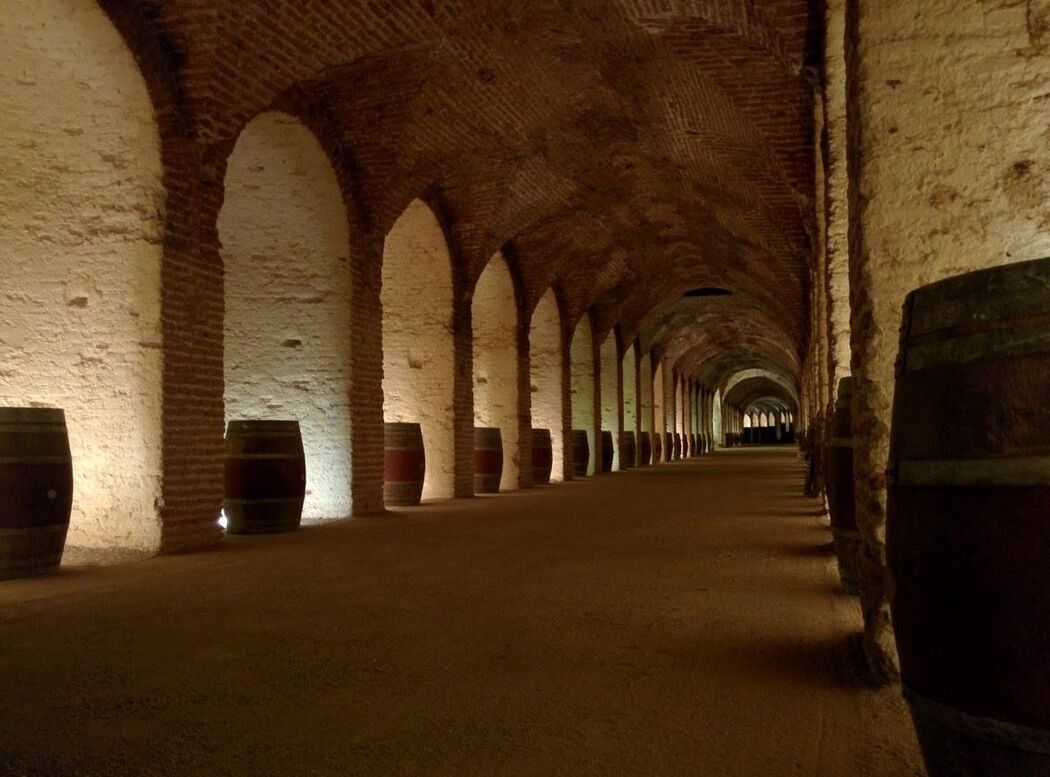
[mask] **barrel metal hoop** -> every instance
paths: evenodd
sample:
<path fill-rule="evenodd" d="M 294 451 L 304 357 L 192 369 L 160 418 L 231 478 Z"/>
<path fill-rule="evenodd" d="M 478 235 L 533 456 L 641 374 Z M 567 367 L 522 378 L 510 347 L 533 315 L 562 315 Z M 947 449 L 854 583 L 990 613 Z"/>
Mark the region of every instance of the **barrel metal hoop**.
<path fill-rule="evenodd" d="M 951 731 L 998 745 L 1050 756 L 1050 731 L 965 712 L 929 699 L 904 685 L 903 694 L 917 719 L 940 726 Z"/>
<path fill-rule="evenodd" d="M 252 505 L 275 504 L 293 504 L 303 501 L 303 497 L 299 496 L 300 497 L 280 498 L 237 499 L 228 497 L 224 498 L 224 502 L 233 505 Z"/>
<path fill-rule="evenodd" d="M 23 456 L 0 456 L 0 464 L 6 465 L 13 464 L 33 465 L 50 464 L 68 464 L 72 461 L 70 456 L 63 455 L 57 456 L 33 456 L 25 455 Z"/>
<path fill-rule="evenodd" d="M 1050 456 L 1032 457 L 967 459 L 947 460 L 903 460 L 894 462 L 888 473 L 888 480 L 895 485 L 907 487 L 964 486 L 1032 487 L 1050 485 Z"/>
<path fill-rule="evenodd" d="M 253 461 L 268 460 L 303 459 L 303 454 L 294 452 L 292 453 L 228 453 L 224 456 L 226 460 L 249 460 Z"/>
<path fill-rule="evenodd" d="M 1050 330 L 1045 325 L 1037 327 L 1027 327 L 1018 329 L 983 331 L 928 343 L 912 343 L 907 346 L 907 362 L 902 364 L 898 374 L 905 372 L 911 373 L 935 367 L 967 364 L 994 358 L 1016 357 L 1030 355 L 1045 355 L 1050 349 Z"/>
<path fill-rule="evenodd" d="M 863 538 L 858 530 L 841 528 L 833 526 L 830 528 L 833 537 L 846 540 L 859 541 Z"/>
<path fill-rule="evenodd" d="M 0 528 L 0 537 L 19 536 L 21 535 L 34 534 L 44 535 L 65 533 L 68 529 L 68 525 L 64 523 L 60 524 L 52 524 L 40 526 L 13 528 Z"/>

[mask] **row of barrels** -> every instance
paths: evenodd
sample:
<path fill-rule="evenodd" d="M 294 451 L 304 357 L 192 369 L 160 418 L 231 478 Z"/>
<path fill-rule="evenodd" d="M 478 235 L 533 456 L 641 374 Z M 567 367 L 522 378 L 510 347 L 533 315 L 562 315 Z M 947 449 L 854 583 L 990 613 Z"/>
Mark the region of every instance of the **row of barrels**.
<path fill-rule="evenodd" d="M 64 547 L 73 500 L 73 466 L 64 411 L 51 408 L 0 408 L 0 579 L 41 573 L 58 566 Z M 293 530 L 300 525 L 306 490 L 306 460 L 299 423 L 293 420 L 239 420 L 228 423 L 225 446 L 223 515 L 227 532 L 234 534 L 267 534 Z M 384 499 L 391 506 L 418 505 L 421 499 L 427 466 L 421 429 L 418 423 L 387 423 L 385 430 L 384 471 Z M 474 491 L 480 494 L 498 493 L 503 471 L 503 445 L 499 428 L 474 429 Z M 642 431 L 636 447 L 634 432 L 625 432 L 621 439 L 621 467 L 645 466 L 660 460 L 661 438 Z M 532 429 L 532 474 L 535 485 L 550 483 L 553 455 L 550 429 Z M 590 458 L 589 438 L 584 430 L 572 430 L 573 471 L 578 478 L 587 475 Z M 613 464 L 613 441 L 611 432 L 601 433 L 600 470 L 609 473 Z M 667 435 L 667 445 L 673 447 L 675 459 L 682 455 L 682 437 Z"/>
<path fill-rule="evenodd" d="M 890 574 L 891 610 L 904 690 L 930 777 L 1029 777 L 1050 775 L 1050 591 L 1046 576 L 1050 560 L 1050 425 L 1041 408 L 1050 386 L 1050 258 L 964 274 L 913 290 L 904 303 L 891 423 L 887 483 L 886 558 Z M 826 447 L 810 446 L 809 456 L 822 467 L 840 573 L 847 588 L 855 591 L 866 552 L 856 521 L 852 404 L 855 383 L 848 377 L 839 384 Z"/>
<path fill-rule="evenodd" d="M 790 444 L 794 442 L 794 433 L 793 424 L 784 423 L 771 426 L 746 427 L 740 436 L 742 444 L 750 445 L 755 444 Z"/>

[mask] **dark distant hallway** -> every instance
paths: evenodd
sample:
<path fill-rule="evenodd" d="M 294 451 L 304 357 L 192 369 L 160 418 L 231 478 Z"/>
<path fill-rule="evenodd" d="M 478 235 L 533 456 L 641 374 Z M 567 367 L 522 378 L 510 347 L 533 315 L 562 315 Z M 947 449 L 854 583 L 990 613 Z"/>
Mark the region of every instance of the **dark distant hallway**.
<path fill-rule="evenodd" d="M 54 578 L 9 582 L 0 591 L 0 773 L 33 775 L 414 774 L 482 775 L 639 774 L 893 776 L 920 774 L 919 755 L 899 690 L 872 691 L 857 678 L 849 644 L 862 625 L 855 600 L 841 592 L 815 502 L 799 496 L 803 474 L 794 449 L 737 449 L 661 467 L 494 497 L 446 502 L 380 518 L 340 522 L 271 538 L 228 538 L 220 550 L 106 568 L 68 569 Z"/>

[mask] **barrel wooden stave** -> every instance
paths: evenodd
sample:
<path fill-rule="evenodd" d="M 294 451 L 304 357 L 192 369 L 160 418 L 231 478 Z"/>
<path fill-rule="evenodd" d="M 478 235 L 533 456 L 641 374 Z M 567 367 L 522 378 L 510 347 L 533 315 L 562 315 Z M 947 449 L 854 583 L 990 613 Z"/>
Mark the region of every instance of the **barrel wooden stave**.
<path fill-rule="evenodd" d="M 384 424 L 384 503 L 388 506 L 415 506 L 420 504 L 424 487 L 426 467 L 425 448 L 420 423 L 388 422 Z"/>
<path fill-rule="evenodd" d="M 1050 432 L 1044 414 L 1033 412 L 1050 392 L 1050 259 L 959 276 L 914 291 L 906 301 L 894 402 L 888 485 L 887 555 L 895 585 L 892 613 L 905 686 L 930 777 L 955 774 L 1008 775 L 1050 775 L 1050 673 L 1046 669 L 1050 632 L 1045 623 L 1050 601 L 1045 571 L 1050 567 L 1050 466 Z"/>
<path fill-rule="evenodd" d="M 59 565 L 68 529 L 73 497 L 73 472 L 69 441 L 64 412 L 53 408 L 0 408 L 0 580 L 46 573 Z"/>
<path fill-rule="evenodd" d="M 614 454 L 612 431 L 601 431 L 601 472 L 606 473 L 611 472 L 613 464 Z"/>
<path fill-rule="evenodd" d="M 504 461 L 501 430 L 497 427 L 474 427 L 474 490 L 476 494 L 492 494 L 499 493 Z"/>
<path fill-rule="evenodd" d="M 588 437 L 586 430 L 572 429 L 572 446 L 573 476 L 580 478 L 587 477 L 590 460 L 590 447 Z"/>
<path fill-rule="evenodd" d="M 306 487 L 305 455 L 298 421 L 236 420 L 229 422 L 226 435 L 224 511 L 227 519 L 227 532 L 234 534 L 266 534 L 293 531 L 300 525 Z"/>
<path fill-rule="evenodd" d="M 549 485 L 551 477 L 553 462 L 553 453 L 551 433 L 549 429 L 539 428 L 532 428 L 532 469 L 534 485 Z"/>
<path fill-rule="evenodd" d="M 641 431 L 639 435 L 638 456 L 638 467 L 648 467 L 652 461 L 653 445 L 653 437 L 648 431 Z"/>
<path fill-rule="evenodd" d="M 635 436 L 633 431 L 626 431 L 622 433 L 620 449 L 620 470 L 634 469 L 637 453 Z"/>

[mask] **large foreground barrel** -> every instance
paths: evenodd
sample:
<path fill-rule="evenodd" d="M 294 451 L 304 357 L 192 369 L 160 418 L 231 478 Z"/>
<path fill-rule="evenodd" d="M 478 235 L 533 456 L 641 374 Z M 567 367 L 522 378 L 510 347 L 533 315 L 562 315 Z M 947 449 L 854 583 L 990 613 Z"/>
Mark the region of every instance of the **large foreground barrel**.
<path fill-rule="evenodd" d="M 584 430 L 572 429 L 572 446 L 573 476 L 581 478 L 587 476 L 589 467 L 590 449 L 587 432 Z"/>
<path fill-rule="evenodd" d="M 639 434 L 638 457 L 638 467 L 644 467 L 649 466 L 652 460 L 652 435 L 646 431 L 641 431 Z"/>
<path fill-rule="evenodd" d="M 612 469 L 614 454 L 613 440 L 611 431 L 601 431 L 601 470 L 604 474 L 610 472 Z"/>
<path fill-rule="evenodd" d="M 635 436 L 633 431 L 624 431 L 621 436 L 620 457 L 619 465 L 621 470 L 625 470 L 634 468 L 637 453 Z"/>
<path fill-rule="evenodd" d="M 260 534 L 292 531 L 300 525 L 306 485 L 305 458 L 299 423 L 285 420 L 241 420 L 228 423 L 225 447 L 225 496 L 223 506 L 228 523 L 227 531 L 232 534 Z"/>
<path fill-rule="evenodd" d="M 550 430 L 543 428 L 532 428 L 532 469 L 534 485 L 546 485 L 550 483 L 553 460 L 552 439 Z"/>
<path fill-rule="evenodd" d="M 915 290 L 906 300 L 897 369 L 890 452 L 887 554 L 896 587 L 892 610 L 904 686 L 930 776 L 1031 777 L 1050 774 L 1050 415 L 1044 410 L 1050 391 L 1050 259 L 965 274 Z"/>
<path fill-rule="evenodd" d="M 0 579 L 19 577 L 42 573 L 54 568 L 60 563 L 69 523 L 73 491 L 73 474 L 68 434 L 63 410 L 47 408 L 0 408 Z"/>
<path fill-rule="evenodd" d="M 862 547 L 855 516 L 855 500 L 852 425 L 851 421 L 852 377 L 845 377 L 840 380 L 832 425 L 826 476 L 826 490 L 831 522 L 831 527 L 841 581 L 848 593 L 857 594 L 857 589 Z"/>
<path fill-rule="evenodd" d="M 501 433 L 499 427 L 474 427 L 474 490 L 476 494 L 490 494 L 499 492 L 504 460 Z"/>
<path fill-rule="evenodd" d="M 420 503 L 425 477 L 425 452 L 421 429 L 418 423 L 391 423 L 384 424 L 385 435 L 384 458 L 384 503 L 390 506 L 414 506 Z"/>

